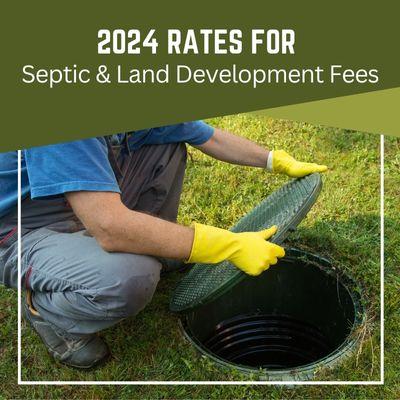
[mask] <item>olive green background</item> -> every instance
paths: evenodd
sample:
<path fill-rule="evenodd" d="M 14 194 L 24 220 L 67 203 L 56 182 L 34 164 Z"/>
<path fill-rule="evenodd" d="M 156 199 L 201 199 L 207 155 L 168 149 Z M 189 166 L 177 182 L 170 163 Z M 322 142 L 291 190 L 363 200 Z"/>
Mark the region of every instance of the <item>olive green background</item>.
<path fill-rule="evenodd" d="M 400 101 L 400 88 L 390 89 L 335 98 L 267 109 L 254 112 L 257 114 L 263 114 L 271 117 L 306 122 L 355 130 L 396 136 L 400 136 L 400 122 L 398 116 Z"/>
<path fill-rule="evenodd" d="M 2 118 L 3 126 L 0 144 L 0 151 L 22 148 L 208 117 L 272 108 L 393 88 L 400 86 L 400 63 L 398 47 L 400 6 L 398 2 L 372 3 L 363 2 L 273 1 L 234 2 L 205 0 L 197 2 L 170 1 L 161 3 L 125 1 L 114 2 L 98 1 L 79 2 L 74 0 L 65 3 L 43 0 L 39 2 L 8 2 L 3 5 L 1 74 Z M 171 68 L 180 63 L 201 68 L 228 68 L 235 63 L 240 68 L 327 68 L 332 64 L 341 64 L 347 68 L 378 68 L 380 76 L 380 84 L 332 84 L 264 85 L 255 90 L 251 86 L 214 84 L 122 85 L 109 84 L 59 85 L 52 89 L 43 85 L 27 85 L 22 83 L 22 66 L 31 64 L 38 68 L 59 68 L 76 64 L 80 67 L 94 69 L 102 63 L 112 68 L 119 64 L 127 68 L 160 67 L 169 62 Z M 166 32 L 168 28 L 188 29 L 213 28 L 242 29 L 246 38 L 253 28 L 293 28 L 296 32 L 295 55 L 269 55 L 261 51 L 256 55 L 252 55 L 249 41 L 244 39 L 244 52 L 240 55 L 190 55 L 168 56 L 166 49 Z M 148 51 L 140 55 L 97 55 L 97 31 L 101 28 L 115 29 L 120 28 L 156 29 L 159 42 L 158 55 L 153 55 Z M 392 134 L 400 134 L 397 113 L 385 113 L 389 129 L 380 123 L 379 115 L 394 98 L 389 96 L 386 103 L 380 100 L 362 125 L 363 130 L 382 131 Z M 353 109 L 344 107 L 338 116 L 336 108 L 328 109 L 323 112 L 338 126 L 359 126 L 352 121 Z M 281 117 L 292 117 L 286 112 Z"/>

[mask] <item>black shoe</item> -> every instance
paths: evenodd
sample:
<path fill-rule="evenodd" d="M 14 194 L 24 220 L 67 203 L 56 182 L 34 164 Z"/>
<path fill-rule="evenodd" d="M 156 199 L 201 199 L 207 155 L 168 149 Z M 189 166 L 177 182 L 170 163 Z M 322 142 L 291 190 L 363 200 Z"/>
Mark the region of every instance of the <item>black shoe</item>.
<path fill-rule="evenodd" d="M 73 336 L 67 333 L 57 329 L 52 326 L 47 322 L 29 305 L 25 304 L 23 309 L 25 318 L 39 335 L 52 357 L 57 360 L 66 365 L 77 368 L 88 369 L 98 364 L 105 359 L 110 353 L 107 345 L 100 337 L 94 334 L 87 335 Z"/>

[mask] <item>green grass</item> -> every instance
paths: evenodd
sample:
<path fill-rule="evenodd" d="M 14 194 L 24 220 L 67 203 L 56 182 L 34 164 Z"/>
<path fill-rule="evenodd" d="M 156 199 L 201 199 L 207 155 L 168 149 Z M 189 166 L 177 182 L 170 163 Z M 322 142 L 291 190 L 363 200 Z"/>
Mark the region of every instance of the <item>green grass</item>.
<path fill-rule="evenodd" d="M 327 255 L 334 260 L 337 266 L 353 276 L 362 287 L 366 300 L 368 319 L 362 345 L 357 353 L 338 368 L 330 371 L 319 371 L 316 380 L 379 380 L 379 370 L 379 136 L 314 126 L 308 124 L 239 115 L 209 120 L 212 124 L 248 137 L 270 148 L 282 148 L 300 159 L 327 163 L 331 170 L 324 176 L 324 188 L 317 202 L 309 214 L 289 240 L 290 244 Z M 400 253 L 399 214 L 400 176 L 399 139 L 386 138 L 386 196 L 385 235 L 386 243 L 385 380 L 385 386 L 322 386 L 287 388 L 283 387 L 229 386 L 137 386 L 105 386 L 17 387 L 16 382 L 16 292 L 0 288 L 0 398 L 173 398 L 277 398 L 294 399 L 303 398 L 322 399 L 379 398 L 394 399 L 400 397 L 399 375 L 400 345 L 400 282 L 399 265 Z M 183 339 L 178 326 L 178 318 L 167 310 L 171 291 L 182 275 L 177 273 L 163 278 L 152 303 L 134 319 L 129 319 L 103 333 L 112 349 L 113 356 L 109 363 L 93 371 L 81 372 L 61 366 L 50 359 L 41 343 L 28 327 L 23 326 L 23 378 L 31 380 L 238 380 L 240 375 L 223 371 L 201 356 Z M 254 169 L 232 166 L 215 161 L 190 148 L 190 155 L 179 217 L 182 223 L 188 224 L 193 220 L 228 228 L 272 191 L 282 185 L 287 179 Z"/>

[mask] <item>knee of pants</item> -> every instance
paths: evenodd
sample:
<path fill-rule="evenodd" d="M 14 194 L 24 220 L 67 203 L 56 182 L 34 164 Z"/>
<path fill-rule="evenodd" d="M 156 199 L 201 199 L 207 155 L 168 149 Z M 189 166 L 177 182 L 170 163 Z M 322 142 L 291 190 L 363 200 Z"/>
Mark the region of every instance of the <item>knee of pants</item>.
<path fill-rule="evenodd" d="M 100 293 L 103 305 L 106 311 L 107 317 L 114 318 L 122 318 L 136 315 L 139 312 L 150 302 L 156 289 L 160 276 L 161 264 L 155 258 L 147 256 L 124 254 L 121 261 L 110 269 L 112 275 L 109 281 L 111 284 L 106 286 Z"/>

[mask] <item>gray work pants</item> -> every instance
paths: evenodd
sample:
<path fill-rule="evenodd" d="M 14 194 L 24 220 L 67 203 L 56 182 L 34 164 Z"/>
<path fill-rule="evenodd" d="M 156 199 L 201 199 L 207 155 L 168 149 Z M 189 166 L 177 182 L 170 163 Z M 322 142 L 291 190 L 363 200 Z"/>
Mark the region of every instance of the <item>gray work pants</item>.
<path fill-rule="evenodd" d="M 24 200 L 22 204 L 22 286 L 34 292 L 33 303 L 43 318 L 55 326 L 72 334 L 85 334 L 97 332 L 110 326 L 126 317 L 135 315 L 149 303 L 159 280 L 161 264 L 155 257 L 124 253 L 108 253 L 101 248 L 95 239 L 88 234 L 63 197 L 49 200 Z M 152 214 L 171 221 L 176 221 L 186 162 L 186 148 L 184 144 L 146 146 L 130 154 L 120 155 L 114 162 L 122 194 L 122 201 L 131 209 Z M 17 287 L 17 235 L 15 227 L 17 222 L 17 213 L 12 213 L 0 220 L 0 282 L 9 287 Z"/>

